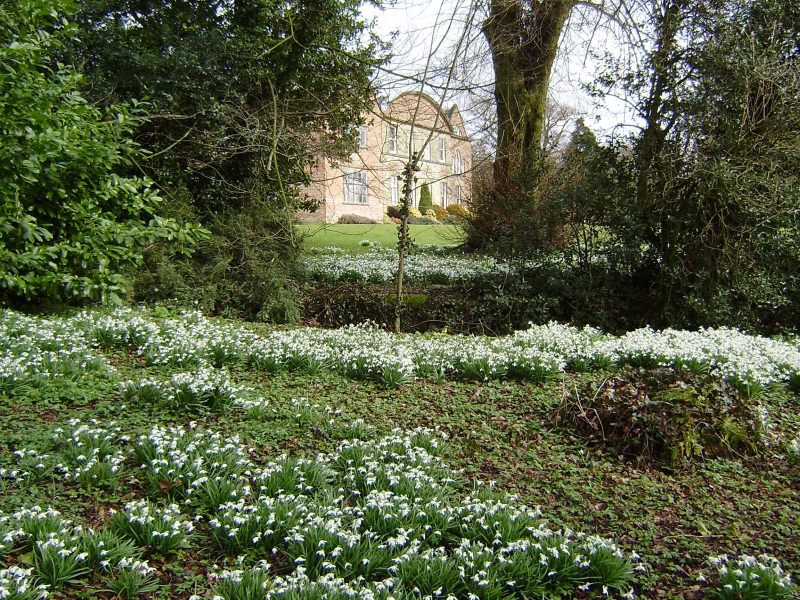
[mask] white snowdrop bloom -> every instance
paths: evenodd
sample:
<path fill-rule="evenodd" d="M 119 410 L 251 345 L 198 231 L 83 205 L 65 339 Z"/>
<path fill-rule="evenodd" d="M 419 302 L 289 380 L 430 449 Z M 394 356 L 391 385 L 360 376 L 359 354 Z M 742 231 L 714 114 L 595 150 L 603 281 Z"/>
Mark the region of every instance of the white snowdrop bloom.
<path fill-rule="evenodd" d="M 373 249 L 363 254 L 345 254 L 332 249 L 323 249 L 305 259 L 305 269 L 311 277 L 326 281 L 341 281 L 345 280 L 378 283 L 386 283 L 394 279 L 397 266 L 397 255 L 392 249 Z M 426 252 L 409 254 L 406 258 L 404 278 L 411 281 L 428 281 L 438 283 L 449 283 L 469 281 L 478 278 L 508 274 L 516 271 L 508 263 L 487 257 L 479 258 L 464 256 L 441 254 L 436 255 Z"/>
<path fill-rule="evenodd" d="M 18 595 L 23 596 L 31 590 L 35 590 L 38 594 L 37 596 L 40 600 L 48 597 L 47 585 L 36 585 L 36 580 L 33 574 L 33 569 L 25 569 L 15 565 L 4 569 L 0 569 L 0 598 L 12 598 Z"/>
<path fill-rule="evenodd" d="M 796 376 L 800 371 L 800 349 L 793 344 L 745 334 L 732 329 L 706 329 L 691 331 L 639 329 L 616 339 L 591 328 L 580 329 L 556 323 L 530 327 L 511 335 L 492 339 L 466 336 L 445 336 L 393 335 L 369 324 L 332 330 L 300 328 L 258 336 L 241 327 L 213 322 L 191 311 L 156 324 L 133 311 L 121 311 L 98 317 L 89 312 L 71 320 L 33 320 L 38 329 L 51 329 L 42 336 L 52 341 L 56 330 L 68 330 L 71 335 L 61 335 L 73 347 L 88 349 L 92 361 L 100 357 L 91 351 L 87 336 L 103 335 L 94 328 L 102 317 L 104 331 L 123 340 L 136 338 L 137 349 L 152 363 L 201 366 L 191 379 L 176 376 L 174 385 L 192 385 L 199 391 L 207 391 L 220 375 L 208 366 L 209 361 L 235 360 L 276 369 L 289 365 L 307 368 L 329 368 L 363 376 L 379 377 L 394 372 L 400 380 L 418 375 L 459 375 L 464 368 L 479 378 L 493 378 L 514 371 L 551 373 L 568 367 L 582 369 L 601 364 L 620 362 L 705 369 L 745 386 L 762 385 Z M 31 336 L 22 335 L 31 319 L 5 310 L 0 325 L 15 332 L 15 344 L 33 343 Z M 231 385 L 230 392 L 243 408 L 265 408 L 258 402 Z"/>
<path fill-rule="evenodd" d="M 766 576 L 775 581 L 779 587 L 784 588 L 792 586 L 791 577 L 785 573 L 778 559 L 764 553 L 756 557 L 748 555 L 742 555 L 736 558 L 730 558 L 724 555 L 709 558 L 708 562 L 717 569 L 719 578 L 725 589 L 740 589 L 742 594 L 746 594 L 745 589 L 753 585 L 757 590 L 762 578 Z"/>
<path fill-rule="evenodd" d="M 800 436 L 799 436 L 789 442 L 787 446 L 790 456 L 799 461 L 800 461 Z"/>

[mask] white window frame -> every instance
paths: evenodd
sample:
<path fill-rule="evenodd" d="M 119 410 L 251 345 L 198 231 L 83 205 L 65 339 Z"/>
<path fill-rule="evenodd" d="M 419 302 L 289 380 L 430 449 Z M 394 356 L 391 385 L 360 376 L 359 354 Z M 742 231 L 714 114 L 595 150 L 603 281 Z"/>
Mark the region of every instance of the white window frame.
<path fill-rule="evenodd" d="M 389 124 L 388 137 L 387 139 L 388 143 L 388 152 L 391 154 L 397 154 L 398 148 L 397 149 L 398 126 Z"/>
<path fill-rule="evenodd" d="M 461 186 L 459 185 L 457 186 L 456 187 L 456 202 L 458 205 L 462 204 L 462 195 Z"/>
<path fill-rule="evenodd" d="M 459 151 L 455 151 L 453 158 L 453 172 L 455 175 L 459 175 L 463 173 L 463 163 L 461 155 Z"/>
<path fill-rule="evenodd" d="M 359 148 L 368 148 L 368 130 L 366 126 L 360 126 L 358 129 L 358 138 Z"/>
<path fill-rule="evenodd" d="M 357 171 L 346 172 L 343 179 L 344 195 L 344 204 L 366 205 L 369 201 L 368 195 L 367 172 L 363 170 Z"/>
<path fill-rule="evenodd" d="M 448 187 L 446 180 L 439 183 L 439 189 L 440 203 L 442 207 L 447 207 Z"/>
<path fill-rule="evenodd" d="M 460 127 L 461 126 L 455 125 L 453 127 L 454 131 L 454 135 L 459 136 L 459 137 L 462 136 L 462 131 Z"/>
<path fill-rule="evenodd" d="M 427 161 L 431 161 L 431 145 L 430 140 L 428 140 L 424 148 L 424 159 Z"/>
<path fill-rule="evenodd" d="M 395 206 L 399 204 L 399 177 L 395 175 L 390 178 L 390 203 Z"/>
<path fill-rule="evenodd" d="M 438 150 L 439 156 L 439 163 L 446 163 L 446 140 L 443 136 L 438 139 L 439 146 Z"/>

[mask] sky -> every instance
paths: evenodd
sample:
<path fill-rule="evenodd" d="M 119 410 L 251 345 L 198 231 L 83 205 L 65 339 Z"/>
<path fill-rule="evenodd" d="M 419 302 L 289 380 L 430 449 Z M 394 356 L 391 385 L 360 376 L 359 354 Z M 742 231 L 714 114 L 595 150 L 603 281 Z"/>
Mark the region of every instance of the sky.
<path fill-rule="evenodd" d="M 419 84 L 408 78 L 423 75 L 426 66 L 450 64 L 455 49 L 460 49 L 462 58 L 470 59 L 469 71 L 462 74 L 462 80 L 482 84 L 486 93 L 491 91 L 492 73 L 485 43 L 478 29 L 481 13 L 472 15 L 472 26 L 464 40 L 459 43 L 470 15 L 471 0 L 445 0 L 441 2 L 430 2 L 422 0 L 398 0 L 393 7 L 379 10 L 370 5 L 364 5 L 362 12 L 366 19 L 375 19 L 374 31 L 384 40 L 392 39 L 392 52 L 394 57 L 381 78 L 388 95 L 392 96 L 402 90 L 419 89 Z M 621 131 L 620 125 L 629 125 L 635 121 L 623 101 L 609 99 L 599 104 L 583 90 L 582 85 L 591 81 L 599 68 L 589 48 L 596 52 L 608 49 L 618 53 L 617 34 L 602 27 L 595 27 L 596 21 L 578 28 L 579 14 L 574 14 L 572 26 L 564 29 L 573 33 L 563 39 L 551 83 L 551 97 L 569 107 L 600 135 L 607 136 Z M 451 93 L 444 101 L 447 106 L 457 101 L 461 107 L 466 109 L 467 127 L 473 135 L 477 134 L 482 120 L 480 111 L 473 111 L 471 119 L 468 105 L 474 102 L 475 94 L 463 93 L 455 95 Z M 437 89 L 427 88 L 428 92 L 438 99 Z"/>

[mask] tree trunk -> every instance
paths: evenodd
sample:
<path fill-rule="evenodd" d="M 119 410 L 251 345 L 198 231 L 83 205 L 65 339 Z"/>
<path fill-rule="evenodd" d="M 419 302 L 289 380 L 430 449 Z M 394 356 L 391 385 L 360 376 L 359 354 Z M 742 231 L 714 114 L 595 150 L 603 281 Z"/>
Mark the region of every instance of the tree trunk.
<path fill-rule="evenodd" d="M 520 0 L 491 0 L 489 16 L 483 24 L 483 31 L 491 51 L 495 74 L 495 96 L 497 108 L 497 154 L 494 165 L 495 184 L 502 185 L 515 181 L 527 192 L 536 182 L 542 159 L 542 145 L 549 83 L 561 33 L 571 10 L 576 4 L 576 0 L 535 0 L 528 6 Z"/>
<path fill-rule="evenodd" d="M 667 268 L 673 269 L 681 258 L 678 251 L 678 242 L 683 224 L 681 219 L 675 219 L 679 207 L 665 203 L 664 197 L 673 195 L 667 190 L 672 184 L 671 162 L 676 158 L 666 149 L 667 140 L 675 120 L 674 114 L 678 109 L 675 97 L 678 76 L 675 72 L 675 65 L 681 59 L 676 50 L 678 34 L 688 0 L 665 0 L 659 6 L 661 13 L 656 15 L 656 44 L 650 59 L 650 75 L 649 88 L 641 115 L 645 123 L 637 154 L 636 208 L 650 215 L 650 226 L 644 233 L 645 239 L 658 250 L 660 259 Z"/>
<path fill-rule="evenodd" d="M 412 205 L 412 196 L 414 188 L 415 174 L 419 169 L 419 159 L 422 154 L 412 152 L 408 162 L 404 165 L 403 174 L 403 184 L 400 214 L 401 223 L 398 227 L 398 268 L 396 276 L 396 290 L 394 320 L 394 328 L 397 333 L 401 333 L 401 317 L 403 302 L 405 260 L 411 245 L 408 228 L 408 222 L 409 212 Z"/>

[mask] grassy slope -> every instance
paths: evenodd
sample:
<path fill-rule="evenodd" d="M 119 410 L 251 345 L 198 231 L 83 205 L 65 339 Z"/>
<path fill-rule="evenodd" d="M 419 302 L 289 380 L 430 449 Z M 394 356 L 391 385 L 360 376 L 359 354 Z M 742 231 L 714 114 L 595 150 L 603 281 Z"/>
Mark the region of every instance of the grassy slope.
<path fill-rule="evenodd" d="M 380 244 L 386 247 L 395 247 L 397 240 L 396 234 L 397 226 L 393 224 L 355 225 L 321 224 L 302 224 L 297 226 L 302 234 L 307 235 L 305 242 L 306 248 L 330 247 L 337 247 L 349 251 L 361 252 L 368 249 L 359 245 L 361 240 L 369 240 Z M 460 229 L 453 225 L 409 225 L 411 237 L 419 244 L 429 244 L 450 245 L 459 243 L 463 238 Z"/>
<path fill-rule="evenodd" d="M 569 431 L 553 424 L 551 414 L 565 387 L 574 385 L 581 376 L 572 374 L 543 386 L 506 382 L 416 383 L 389 390 L 372 383 L 351 381 L 334 375 L 268 374 L 239 370 L 233 373 L 241 383 L 254 387 L 278 409 L 276 415 L 261 420 L 235 408 L 225 414 L 200 418 L 151 406 L 121 406 L 114 384 L 102 375 L 92 375 L 75 382 L 51 382 L 18 398 L 0 397 L 0 466 L 11 464 L 13 450 L 24 446 L 47 450 L 54 427 L 63 426 L 71 418 L 113 420 L 130 434 L 143 433 L 155 423 L 184 425 L 193 419 L 212 429 L 239 434 L 263 456 L 329 450 L 343 437 L 344 424 L 361 417 L 377 428 L 376 435 L 397 426 L 408 428 L 421 425 L 438 427 L 451 435 L 457 465 L 469 477 L 497 481 L 501 487 L 520 493 L 527 502 L 540 505 L 553 522 L 613 537 L 626 549 L 642 553 L 651 570 L 637 580 L 645 597 L 691 597 L 695 578 L 708 554 L 767 551 L 781 558 L 789 568 L 800 569 L 800 529 L 796 526 L 800 507 L 800 468 L 766 458 L 731 461 L 716 460 L 683 472 L 672 473 L 636 468 L 607 454 L 589 449 Z M 118 507 L 125 501 L 139 496 L 135 482 L 124 483 L 115 491 L 88 492 L 59 482 L 39 484 L 25 491 L 0 488 L 0 511 L 36 503 L 52 505 L 83 522 L 96 522 L 106 507 Z M 184 556 L 158 565 L 164 580 L 170 583 L 159 596 L 184 598 L 205 586 L 205 566 L 218 560 L 209 548 L 197 547 Z M 340 426 L 330 425 L 322 414 L 318 421 L 298 422 L 286 400 L 303 396 L 341 411 Z M 144 368 L 134 357 L 118 355 L 112 357 L 121 377 L 169 374 L 169 369 Z M 69 597 L 95 596 L 97 588 L 68 588 Z M 779 391 L 796 411 L 798 398 Z"/>

